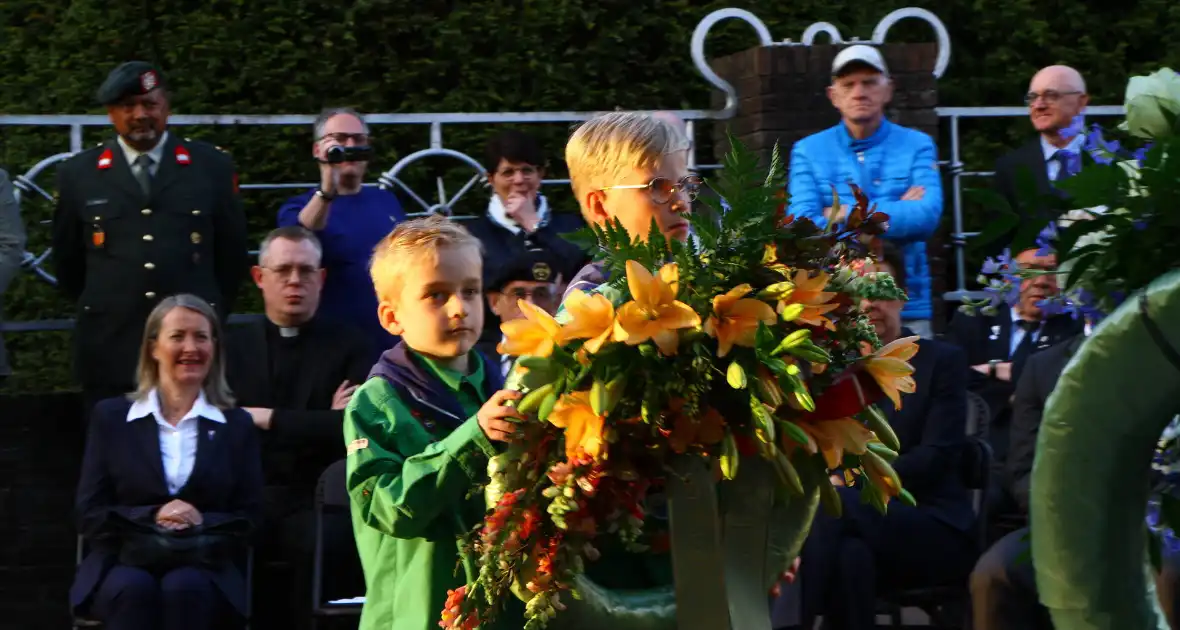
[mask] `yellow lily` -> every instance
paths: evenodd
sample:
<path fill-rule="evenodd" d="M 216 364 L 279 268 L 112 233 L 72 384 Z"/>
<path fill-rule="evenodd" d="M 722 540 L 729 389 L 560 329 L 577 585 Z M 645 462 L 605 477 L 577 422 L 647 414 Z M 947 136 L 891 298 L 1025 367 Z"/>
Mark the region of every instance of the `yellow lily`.
<path fill-rule="evenodd" d="M 893 403 L 896 409 L 902 409 L 900 393 L 912 393 L 917 389 L 912 375 L 915 369 L 907 362 L 920 350 L 917 344 L 918 336 L 912 336 L 898 339 L 884 346 L 874 353 L 868 354 L 864 359 L 866 371 L 871 375 L 883 392 Z"/>
<path fill-rule="evenodd" d="M 829 280 L 829 275 L 825 272 L 821 272 L 815 277 L 809 277 L 808 270 L 798 270 L 792 280 L 795 286 L 794 290 L 788 299 L 780 302 L 778 309 L 780 313 L 788 306 L 792 304 L 802 304 L 805 308 L 795 320 L 813 326 L 822 326 L 832 331 L 836 330 L 835 325 L 823 315 L 838 308 L 839 304 L 828 302 L 838 294 L 825 291 Z"/>
<path fill-rule="evenodd" d="M 611 301 L 601 294 L 589 294 L 580 290 L 573 290 L 565 300 L 564 307 L 570 319 L 562 328 L 558 340 L 561 345 L 572 339 L 589 339 L 582 346 L 584 350 L 590 353 L 597 353 L 605 343 L 610 340 L 615 321 L 615 310 Z"/>
<path fill-rule="evenodd" d="M 653 340 L 664 355 L 676 355 L 678 342 L 677 329 L 701 326 L 700 316 L 686 304 L 677 300 L 678 288 L 678 266 L 673 263 L 664 265 L 656 277 L 636 261 L 627 261 L 626 266 L 628 284 L 632 299 L 618 309 L 614 332 L 615 339 L 631 345 L 637 345 L 649 339 Z"/>
<path fill-rule="evenodd" d="M 519 300 L 518 305 L 524 317 L 501 324 L 501 329 L 505 339 L 496 347 L 500 355 L 518 357 L 526 356 L 547 357 L 552 353 L 561 327 L 552 316 L 537 306 L 524 300 Z"/>
<path fill-rule="evenodd" d="M 862 456 L 867 451 L 867 444 L 876 437 L 865 425 L 851 418 L 841 418 L 841 419 L 812 422 L 802 421 L 797 424 L 815 441 L 815 449 L 822 453 L 828 468 L 833 469 L 839 467 L 846 452 Z M 809 444 L 808 451 L 815 452 Z"/>
<path fill-rule="evenodd" d="M 574 459 L 580 449 L 587 455 L 598 460 L 605 447 L 603 436 L 604 418 L 594 413 L 589 400 L 589 392 L 579 391 L 563 395 L 556 403 L 547 420 L 556 427 L 563 428 L 567 459 Z"/>
<path fill-rule="evenodd" d="M 706 333 L 718 339 L 718 357 L 725 357 L 734 345 L 752 347 L 760 321 L 772 326 L 777 318 L 775 311 L 771 306 L 760 300 L 743 297 L 753 291 L 749 284 L 743 284 L 722 295 L 716 296 L 713 301 L 714 314 L 707 321 L 704 328 Z"/>

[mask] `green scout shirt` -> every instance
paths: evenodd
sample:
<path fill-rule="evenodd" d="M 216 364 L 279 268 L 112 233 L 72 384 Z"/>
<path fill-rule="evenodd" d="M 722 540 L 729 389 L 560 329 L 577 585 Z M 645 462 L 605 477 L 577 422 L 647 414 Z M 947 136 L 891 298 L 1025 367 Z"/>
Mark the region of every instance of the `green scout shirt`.
<path fill-rule="evenodd" d="M 347 484 L 350 495 L 354 533 L 365 576 L 366 594 L 359 630 L 437 630 L 448 589 L 455 589 L 477 576 L 476 558 L 459 551 L 458 539 L 481 521 L 485 512 L 483 493 L 475 492 L 476 484 L 487 481 L 487 459 L 498 452 L 480 429 L 475 414 L 491 392 L 483 392 L 483 361 L 473 352 L 474 371 L 468 376 L 442 367 L 415 353 L 415 357 L 455 395 L 468 419 L 447 435 L 441 426 L 430 432 L 416 419 L 388 381 L 379 377 L 370 378 L 355 392 L 345 412 L 344 439 L 348 447 Z M 492 628 L 517 630 L 523 626 L 523 604 L 513 599 Z"/>

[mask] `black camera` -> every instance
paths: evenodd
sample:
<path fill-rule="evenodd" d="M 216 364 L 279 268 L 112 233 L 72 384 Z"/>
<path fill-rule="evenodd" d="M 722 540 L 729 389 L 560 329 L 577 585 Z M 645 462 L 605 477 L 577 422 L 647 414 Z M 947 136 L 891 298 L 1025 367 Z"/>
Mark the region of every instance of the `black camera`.
<path fill-rule="evenodd" d="M 325 162 L 331 164 L 337 164 L 347 162 L 369 162 L 372 158 L 373 152 L 371 147 L 367 146 L 346 146 L 336 145 L 328 149 L 325 153 Z"/>

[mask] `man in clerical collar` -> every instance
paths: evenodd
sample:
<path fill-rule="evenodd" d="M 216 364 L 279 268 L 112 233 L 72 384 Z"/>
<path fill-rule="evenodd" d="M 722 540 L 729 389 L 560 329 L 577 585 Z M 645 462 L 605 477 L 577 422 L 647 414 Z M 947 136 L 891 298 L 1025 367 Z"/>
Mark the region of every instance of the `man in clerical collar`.
<path fill-rule="evenodd" d="M 562 294 L 560 284 L 562 280 L 558 270 L 558 261 L 553 251 L 543 248 L 533 248 L 513 258 L 490 280 L 485 292 L 490 309 L 499 319 L 501 323 L 524 317 L 519 305 L 522 300 L 552 314 L 556 313 Z M 499 357 L 503 372 L 508 373 L 514 357 L 500 356 L 496 349 L 501 336 L 485 337 L 478 345 L 478 349 L 493 358 Z"/>
<path fill-rule="evenodd" d="M 250 413 L 261 434 L 266 482 L 264 510 L 268 528 L 276 534 L 259 551 L 262 556 L 285 561 L 295 569 L 274 588 L 283 601 L 308 602 L 311 596 L 290 597 L 291 593 L 307 593 L 311 583 L 311 560 L 314 547 L 313 502 L 317 480 L 327 466 L 346 455 L 341 437 L 344 410 L 357 386 L 365 379 L 371 366 L 371 343 L 361 329 L 318 319 L 317 314 L 326 272 L 321 266 L 322 249 L 316 236 L 304 227 L 292 226 L 274 229 L 262 242 L 252 276 L 263 296 L 265 319 L 230 328 L 227 341 L 228 379 L 240 405 Z M 324 515 L 325 594 L 334 597 L 351 597 L 364 592 L 348 515 Z M 295 619 L 308 616 L 309 610 L 291 611 L 292 606 L 270 606 L 295 614 Z M 290 627 L 294 620 L 273 620 L 273 627 Z"/>

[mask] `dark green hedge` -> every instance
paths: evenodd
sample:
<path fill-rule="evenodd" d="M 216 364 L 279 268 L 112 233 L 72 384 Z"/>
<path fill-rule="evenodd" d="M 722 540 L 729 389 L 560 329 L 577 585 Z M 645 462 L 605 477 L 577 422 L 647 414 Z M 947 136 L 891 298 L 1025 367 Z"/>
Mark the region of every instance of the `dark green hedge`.
<path fill-rule="evenodd" d="M 134 57 L 161 63 L 174 85 L 176 113 L 312 113 L 327 104 L 350 104 L 366 112 L 538 111 L 708 107 L 709 90 L 689 61 L 689 40 L 696 23 L 712 9 L 733 6 L 750 9 L 768 23 L 775 38 L 798 38 L 806 26 L 819 20 L 834 22 L 846 36 L 868 37 L 877 21 L 889 11 L 909 3 L 802 0 L 788 3 L 589 0 L 359 0 L 348 3 L 290 0 L 275 2 L 164 0 L 145 3 L 102 0 L 6 0 L 0 4 L 0 113 L 102 113 L 92 102 L 93 91 L 114 64 Z M 951 67 L 939 86 L 944 105 L 1017 105 L 1033 70 L 1059 61 L 1082 69 L 1097 103 L 1119 103 L 1127 75 L 1180 63 L 1180 51 L 1169 36 L 1180 30 L 1180 4 L 1165 0 L 1072 3 L 1066 11 L 1034 0 L 979 0 L 955 3 L 918 3 L 938 13 L 949 27 L 953 44 Z M 310 136 L 306 128 L 190 128 L 184 134 L 211 140 L 235 154 L 243 182 L 309 181 L 315 170 L 306 160 Z M 65 333 L 9 334 L 18 375 L 10 385 L 25 391 L 69 386 Z M 0 166 L 22 174 L 39 159 L 69 146 L 65 129 L 0 128 Z M 965 154 L 969 167 L 988 168 L 998 153 L 1029 135 L 1025 120 L 1007 120 L 964 124 Z M 8 320 L 69 316 L 70 306 L 28 273 L 5 296 Z M 397 158 L 427 145 L 426 127 L 398 127 L 378 130 L 379 166 L 387 169 Z M 753 45 L 753 33 L 740 23 L 717 26 L 708 44 L 711 55 L 730 53 Z M 247 198 L 251 229 L 258 236 L 269 227 L 283 194 L 251 193 Z M 446 145 L 478 156 L 489 126 L 445 127 Z M 29 203 L 24 208 L 33 250 L 42 251 L 48 239 L 49 203 Z M 533 126 L 558 162 L 568 129 L 564 124 Z M 891 32 L 890 41 L 931 41 L 925 25 L 902 23 Z M 425 193 L 429 166 L 407 175 Z M 97 142 L 103 133 L 92 131 L 86 142 Z M 38 181 L 52 184 L 51 172 Z"/>

